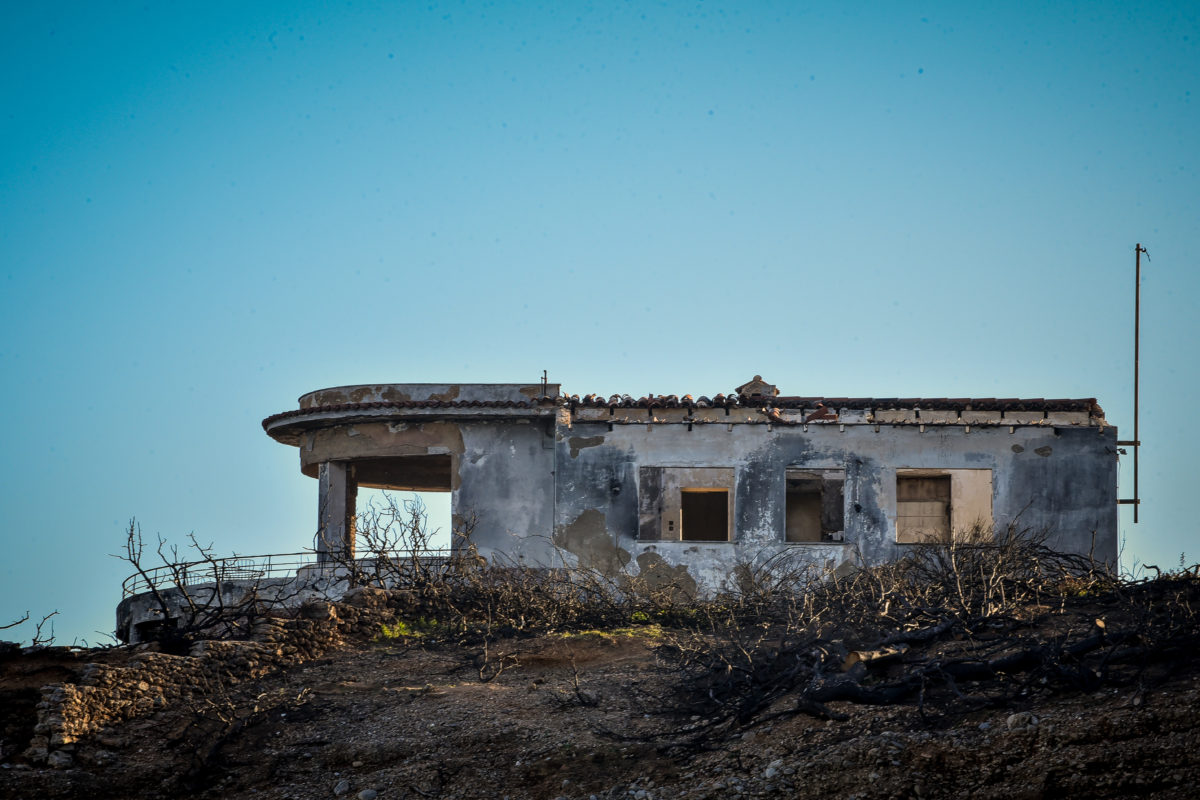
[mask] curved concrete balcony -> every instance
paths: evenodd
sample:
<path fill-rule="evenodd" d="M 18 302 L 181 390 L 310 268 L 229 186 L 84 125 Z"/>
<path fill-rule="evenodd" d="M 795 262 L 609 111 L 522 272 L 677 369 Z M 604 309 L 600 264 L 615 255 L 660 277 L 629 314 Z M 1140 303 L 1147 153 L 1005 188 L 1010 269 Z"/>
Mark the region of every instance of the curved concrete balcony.
<path fill-rule="evenodd" d="M 327 388 L 308 393 L 298 399 L 299 408 L 273 415 L 263 420 L 263 429 L 273 438 L 282 443 L 299 446 L 306 431 L 361 422 L 460 420 L 533 417 L 551 417 L 555 415 L 559 389 L 557 384 L 414 384 L 370 384 Z"/>

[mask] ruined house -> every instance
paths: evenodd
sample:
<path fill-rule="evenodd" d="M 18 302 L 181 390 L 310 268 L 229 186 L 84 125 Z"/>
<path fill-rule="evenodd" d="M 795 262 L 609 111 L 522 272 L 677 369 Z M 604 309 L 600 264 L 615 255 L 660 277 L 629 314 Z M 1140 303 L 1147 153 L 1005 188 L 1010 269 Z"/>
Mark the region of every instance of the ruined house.
<path fill-rule="evenodd" d="M 455 525 L 471 520 L 471 542 L 483 555 L 551 566 L 571 562 L 613 571 L 651 571 L 704 589 L 720 588 L 734 564 L 784 552 L 814 564 L 833 567 L 895 559 L 914 543 L 1017 529 L 1046 532 L 1050 546 L 1115 564 L 1117 556 L 1117 434 L 1094 399 L 894 398 L 834 398 L 786 396 L 757 376 L 731 393 L 713 396 L 566 396 L 557 384 L 390 384 L 330 388 L 303 395 L 298 408 L 266 418 L 262 426 L 273 439 L 298 448 L 301 472 L 318 480 L 318 557 L 325 559 L 353 553 L 356 487 L 451 492 Z"/>
<path fill-rule="evenodd" d="M 318 481 L 316 560 L 278 556 L 238 557 L 158 569 L 161 602 L 148 591 L 155 576 L 131 576 L 116 614 L 118 636 L 136 642 L 210 604 L 234 605 L 252 595 L 285 606 L 337 591 L 340 565 L 354 555 L 358 487 L 450 493 L 454 525 L 484 557 L 539 566 L 584 565 L 612 574 L 639 573 L 689 589 L 713 591 L 724 587 L 738 564 L 775 558 L 836 570 L 898 558 L 915 543 L 1029 530 L 1046 535 L 1050 547 L 1117 563 L 1117 434 L 1093 399 L 895 398 L 834 398 L 785 396 L 758 376 L 730 393 L 711 397 L 562 395 L 558 384 L 390 384 L 329 388 L 301 396 L 298 408 L 268 417 L 262 425 L 271 438 L 298 449 L 301 471 Z"/>

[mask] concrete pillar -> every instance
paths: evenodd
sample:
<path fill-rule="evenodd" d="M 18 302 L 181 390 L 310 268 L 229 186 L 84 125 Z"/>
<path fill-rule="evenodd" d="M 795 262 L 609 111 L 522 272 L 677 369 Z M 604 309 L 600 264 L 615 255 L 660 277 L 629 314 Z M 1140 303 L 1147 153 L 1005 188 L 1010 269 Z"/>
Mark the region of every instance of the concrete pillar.
<path fill-rule="evenodd" d="M 319 467 L 319 490 L 318 531 L 316 545 L 318 562 L 335 561 L 340 558 L 353 558 L 355 553 L 355 524 L 357 485 L 353 478 L 352 467 L 347 462 L 331 461 L 321 463 Z"/>

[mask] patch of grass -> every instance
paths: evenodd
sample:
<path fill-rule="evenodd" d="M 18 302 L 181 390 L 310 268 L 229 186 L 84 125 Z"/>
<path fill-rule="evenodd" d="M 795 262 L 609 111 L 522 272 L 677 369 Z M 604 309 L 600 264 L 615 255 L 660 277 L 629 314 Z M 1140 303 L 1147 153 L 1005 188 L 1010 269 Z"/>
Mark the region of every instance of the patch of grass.
<path fill-rule="evenodd" d="M 428 619 L 424 617 L 420 617 L 414 620 L 396 620 L 393 624 L 382 623 L 377 641 L 388 641 L 405 638 L 419 638 L 436 632 L 440 629 L 437 619 Z"/>
<path fill-rule="evenodd" d="M 650 624 L 640 624 L 635 627 L 626 627 L 603 630 L 594 629 L 564 632 L 557 634 L 561 639 L 580 639 L 589 638 L 610 639 L 624 637 L 660 638 L 663 634 L 663 627 L 655 623 Z"/>

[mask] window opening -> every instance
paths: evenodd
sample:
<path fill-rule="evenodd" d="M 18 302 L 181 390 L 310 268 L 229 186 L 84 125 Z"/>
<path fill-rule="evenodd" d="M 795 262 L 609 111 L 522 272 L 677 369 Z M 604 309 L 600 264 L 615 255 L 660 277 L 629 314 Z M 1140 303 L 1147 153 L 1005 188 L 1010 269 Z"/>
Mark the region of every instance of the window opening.
<path fill-rule="evenodd" d="M 353 478 L 357 486 L 356 516 L 355 520 L 357 551 L 361 556 L 379 548 L 407 550 L 440 550 L 451 548 L 452 518 L 452 463 L 449 455 L 426 455 L 359 459 L 351 463 Z"/>
<path fill-rule="evenodd" d="M 358 489 L 356 531 L 358 542 L 357 553 L 365 556 L 372 543 L 363 540 L 369 535 L 380 536 L 397 548 L 435 550 L 451 548 L 451 493 L 447 491 L 406 491 L 363 488 Z"/>
<path fill-rule="evenodd" d="M 680 538 L 684 541 L 729 541 L 728 521 L 729 511 L 728 501 L 729 491 L 721 489 L 695 489 L 683 488 L 680 495 L 681 515 Z"/>
<path fill-rule="evenodd" d="M 732 541 L 734 536 L 732 493 L 735 485 L 735 469 L 728 467 L 683 467 L 646 465 L 638 468 L 639 541 Z"/>
<path fill-rule="evenodd" d="M 843 541 L 844 537 L 844 470 L 838 469 L 822 470 L 787 470 L 786 477 L 785 541 L 795 543 L 813 543 Z"/>

